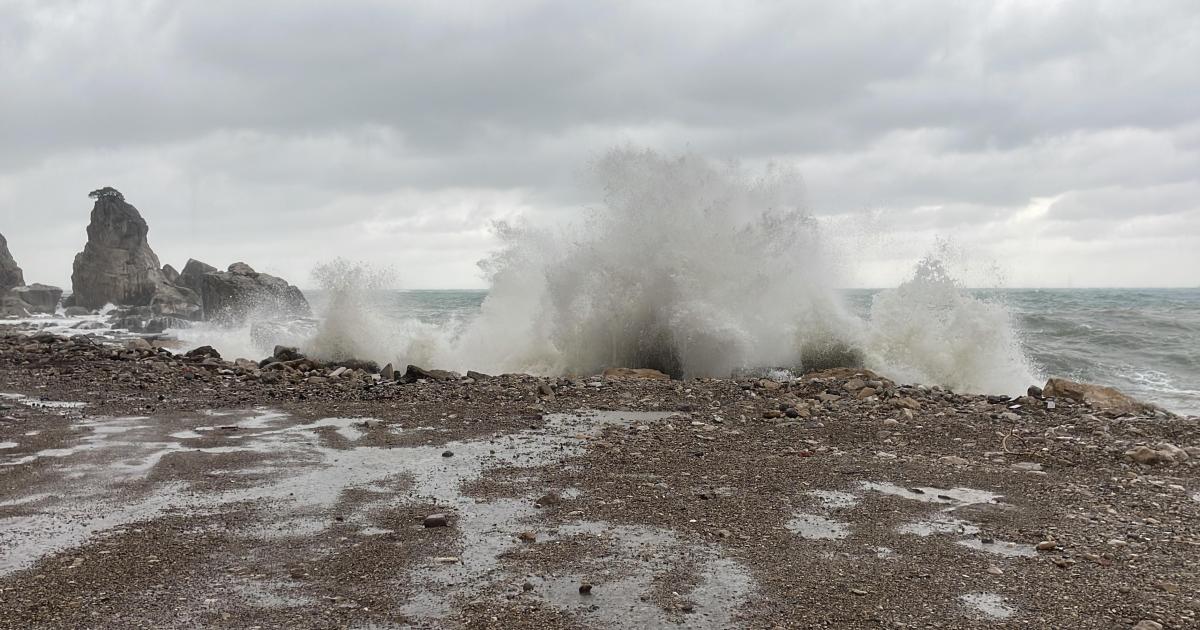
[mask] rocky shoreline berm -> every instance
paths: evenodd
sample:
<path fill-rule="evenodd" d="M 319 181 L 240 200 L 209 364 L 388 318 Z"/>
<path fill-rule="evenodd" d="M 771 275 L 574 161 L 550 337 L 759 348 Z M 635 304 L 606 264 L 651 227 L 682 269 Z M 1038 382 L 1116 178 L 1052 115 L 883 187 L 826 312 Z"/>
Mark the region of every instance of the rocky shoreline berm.
<path fill-rule="evenodd" d="M 651 371 L 618 370 L 566 379 L 453 372 L 352 362 L 325 364 L 284 346 L 265 359 L 226 360 L 209 347 L 178 354 L 137 339 L 126 347 L 99 345 L 90 339 L 10 330 L 0 338 L 0 526 L 0 628 L 358 628 L 425 627 L 497 628 L 658 627 L 715 628 L 1191 628 L 1200 613 L 1200 442 L 1194 418 L 1179 417 L 1105 389 L 1056 379 L 1017 398 L 952 393 L 939 388 L 898 384 L 866 370 L 827 370 L 785 382 L 762 379 L 669 380 Z"/>

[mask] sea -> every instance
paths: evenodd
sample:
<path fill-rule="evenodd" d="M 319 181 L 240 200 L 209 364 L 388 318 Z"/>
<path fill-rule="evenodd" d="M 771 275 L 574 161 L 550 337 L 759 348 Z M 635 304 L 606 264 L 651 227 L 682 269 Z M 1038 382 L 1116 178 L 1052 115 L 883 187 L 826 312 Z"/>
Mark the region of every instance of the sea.
<path fill-rule="evenodd" d="M 1005 289 L 967 290 L 980 301 L 1002 305 L 1010 314 L 1020 348 L 1039 381 L 1051 376 L 1112 386 L 1143 400 L 1149 401 L 1180 414 L 1200 415 L 1200 289 Z M 456 327 L 465 328 L 480 315 L 482 305 L 489 292 L 485 290 L 412 290 L 376 292 L 372 302 L 400 327 L 413 319 L 435 327 L 454 322 Z M 874 298 L 883 291 L 878 289 L 842 290 L 841 295 L 849 311 L 859 318 L 868 319 Z M 317 313 L 329 309 L 329 292 L 306 291 Z"/>

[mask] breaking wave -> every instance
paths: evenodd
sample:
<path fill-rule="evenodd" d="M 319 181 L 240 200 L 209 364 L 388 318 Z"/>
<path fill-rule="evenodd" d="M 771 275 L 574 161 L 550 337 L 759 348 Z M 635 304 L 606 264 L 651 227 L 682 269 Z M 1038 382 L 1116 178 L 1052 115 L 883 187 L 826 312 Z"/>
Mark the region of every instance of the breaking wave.
<path fill-rule="evenodd" d="M 655 368 L 679 377 L 725 377 L 744 368 L 782 368 L 797 371 L 834 366 L 865 366 L 904 382 L 939 384 L 961 391 L 1018 392 L 1035 380 L 1004 307 L 965 294 L 936 255 L 919 262 L 912 278 L 897 288 L 877 294 L 866 319 L 854 316 L 845 308 L 838 292 L 841 264 L 853 258 L 836 256 L 818 221 L 804 208 L 802 179 L 795 170 L 774 165 L 752 174 L 735 164 L 718 164 L 694 155 L 667 157 L 651 151 L 619 148 L 594 163 L 595 181 L 603 192 L 603 205 L 588 210 L 580 221 L 549 227 L 520 223 L 496 226 L 503 247 L 481 264 L 491 285 L 478 315 L 468 322 L 398 321 L 371 298 L 386 280 L 366 267 L 340 260 L 320 267 L 313 273 L 329 299 L 317 331 L 302 344 L 311 355 L 335 360 L 352 357 L 453 369 L 544 374 L 590 374 L 615 366 Z"/>

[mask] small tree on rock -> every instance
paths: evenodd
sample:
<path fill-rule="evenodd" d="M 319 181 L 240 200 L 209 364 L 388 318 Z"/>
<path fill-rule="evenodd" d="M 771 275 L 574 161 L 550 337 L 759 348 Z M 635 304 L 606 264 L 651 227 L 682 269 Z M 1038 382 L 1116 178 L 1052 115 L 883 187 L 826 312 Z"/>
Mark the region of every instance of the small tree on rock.
<path fill-rule="evenodd" d="M 93 191 L 88 194 L 89 198 L 98 200 L 102 198 L 114 198 L 120 201 L 124 201 L 124 197 L 117 189 L 110 187 L 105 187 Z"/>

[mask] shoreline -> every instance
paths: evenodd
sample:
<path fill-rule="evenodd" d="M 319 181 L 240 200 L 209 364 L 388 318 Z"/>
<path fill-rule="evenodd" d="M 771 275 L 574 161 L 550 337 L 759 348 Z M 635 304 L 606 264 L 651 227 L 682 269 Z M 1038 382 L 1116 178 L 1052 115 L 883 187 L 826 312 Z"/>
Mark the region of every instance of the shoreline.
<path fill-rule="evenodd" d="M 1195 565 L 1200 559 L 1200 444 L 1195 419 L 1167 413 L 1113 414 L 1067 399 L 970 395 L 896 384 L 863 370 L 831 370 L 784 383 L 757 379 L 538 378 L 522 375 L 380 383 L 351 369 L 338 377 L 284 373 L 264 383 L 265 370 L 203 357 L 95 345 L 44 335 L 0 336 L 0 391 L 28 398 L 1 400 L 0 451 L 0 524 L 12 522 L 0 539 L 0 627 L 276 627 L 630 627 L 920 627 L 934 621 L 950 627 L 1189 627 L 1200 613 Z M 446 514 L 448 527 L 422 526 L 434 514 Z M 41 399 L 85 405 L 46 405 Z"/>

